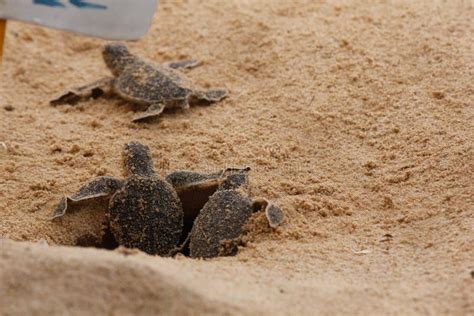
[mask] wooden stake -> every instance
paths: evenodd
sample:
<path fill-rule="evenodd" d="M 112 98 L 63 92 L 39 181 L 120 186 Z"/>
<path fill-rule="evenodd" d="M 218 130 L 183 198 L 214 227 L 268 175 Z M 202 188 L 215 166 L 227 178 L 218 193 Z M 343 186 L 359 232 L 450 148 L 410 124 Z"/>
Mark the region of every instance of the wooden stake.
<path fill-rule="evenodd" d="M 6 20 L 0 19 L 0 64 L 1 66 L 3 55 L 3 50 L 4 40 L 6 28 Z"/>

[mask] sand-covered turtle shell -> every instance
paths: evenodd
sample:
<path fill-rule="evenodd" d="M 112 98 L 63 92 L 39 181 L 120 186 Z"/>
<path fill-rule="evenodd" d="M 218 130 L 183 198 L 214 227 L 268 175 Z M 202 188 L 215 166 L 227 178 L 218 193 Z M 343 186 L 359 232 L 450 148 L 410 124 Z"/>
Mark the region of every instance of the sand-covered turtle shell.
<path fill-rule="evenodd" d="M 174 101 L 179 102 L 187 99 L 193 90 L 189 81 L 181 78 L 173 70 L 163 66 L 157 65 L 151 65 L 137 58 L 133 58 L 130 62 L 119 76 L 114 81 L 114 90 L 122 97 L 136 103 L 150 104 L 153 103 L 164 103 L 169 104 Z"/>
<path fill-rule="evenodd" d="M 201 211 L 195 221 L 191 232 L 190 243 L 190 257 L 210 258 L 220 255 L 220 251 L 221 245 L 225 245 L 243 234 L 243 227 L 253 213 L 252 204 L 251 200 L 247 196 L 236 190 L 222 190 L 214 193 Z"/>
<path fill-rule="evenodd" d="M 156 254 L 164 256 L 168 255 L 173 248 L 178 244 L 183 228 L 183 212 L 180 201 L 173 187 L 165 181 L 157 177 L 130 176 L 126 181 L 124 185 L 112 198 L 110 202 L 108 215 L 110 228 L 118 244 L 122 245 L 129 248 L 137 248 L 151 254 Z"/>

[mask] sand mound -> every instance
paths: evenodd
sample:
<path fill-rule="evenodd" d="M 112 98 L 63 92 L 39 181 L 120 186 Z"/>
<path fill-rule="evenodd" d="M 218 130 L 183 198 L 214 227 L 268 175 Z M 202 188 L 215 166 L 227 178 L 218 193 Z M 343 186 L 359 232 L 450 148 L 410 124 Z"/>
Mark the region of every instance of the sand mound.
<path fill-rule="evenodd" d="M 0 244 L 2 251 L 0 259 L 1 283 L 0 287 L 2 314 L 61 314 L 65 312 L 69 314 L 85 313 L 92 314 L 154 314 L 158 313 L 183 315 L 192 314 L 211 314 L 240 313 L 245 311 L 244 307 L 239 307 L 232 303 L 220 300 L 216 288 L 214 294 L 203 290 L 202 282 L 173 264 L 173 260 L 160 259 L 151 261 L 143 253 L 129 254 L 89 249 L 58 247 L 28 243 L 16 243 L 1 239 Z"/>

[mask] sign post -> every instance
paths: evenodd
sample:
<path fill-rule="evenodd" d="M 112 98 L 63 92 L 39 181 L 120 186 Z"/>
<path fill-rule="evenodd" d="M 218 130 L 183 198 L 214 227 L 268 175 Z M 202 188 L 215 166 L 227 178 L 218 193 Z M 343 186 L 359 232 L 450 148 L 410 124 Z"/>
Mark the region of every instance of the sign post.
<path fill-rule="evenodd" d="M 144 35 L 150 27 L 156 8 L 157 0 L 0 0 L 0 58 L 2 51 L 6 24 L 6 20 L 12 19 L 82 34 L 112 40 L 130 40 L 137 39 Z"/>
<path fill-rule="evenodd" d="M 6 29 L 6 20 L 2 19 L 0 19 L 0 65 L 2 64 L 3 56 L 3 52 L 4 40 Z"/>

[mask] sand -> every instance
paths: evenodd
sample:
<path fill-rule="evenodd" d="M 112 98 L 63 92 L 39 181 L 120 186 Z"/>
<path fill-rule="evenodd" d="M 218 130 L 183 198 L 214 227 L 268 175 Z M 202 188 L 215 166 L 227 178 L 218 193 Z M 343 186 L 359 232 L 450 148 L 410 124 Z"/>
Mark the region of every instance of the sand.
<path fill-rule="evenodd" d="M 161 1 L 150 32 L 140 41 L 128 44 L 133 52 L 158 63 L 193 57 L 204 63 L 187 75 L 204 87 L 224 87 L 230 91 L 230 98 L 210 106 L 196 106 L 185 112 L 166 113 L 158 123 L 132 124 L 133 108 L 118 99 L 91 100 L 76 106 L 51 107 L 47 102 L 70 86 L 79 85 L 108 74 L 100 55 L 102 41 L 13 22 L 9 22 L 1 81 L 0 118 L 0 180 L 0 314 L 155 314 L 322 314 L 409 314 L 474 315 L 474 185 L 473 181 L 474 95 L 473 5 L 467 1 L 329 1 Z M 123 144 L 134 139 L 148 145 L 161 175 L 175 169 L 211 171 L 227 166 L 250 166 L 254 194 L 275 200 L 285 211 L 285 223 L 275 230 L 269 228 L 262 214 L 257 214 L 250 223 L 249 244 L 234 257 L 200 260 L 152 257 L 140 252 L 75 247 L 82 239 L 99 234 L 104 210 L 90 207 L 52 223 L 48 218 L 59 199 L 96 175 L 122 176 L 121 155 Z"/>

